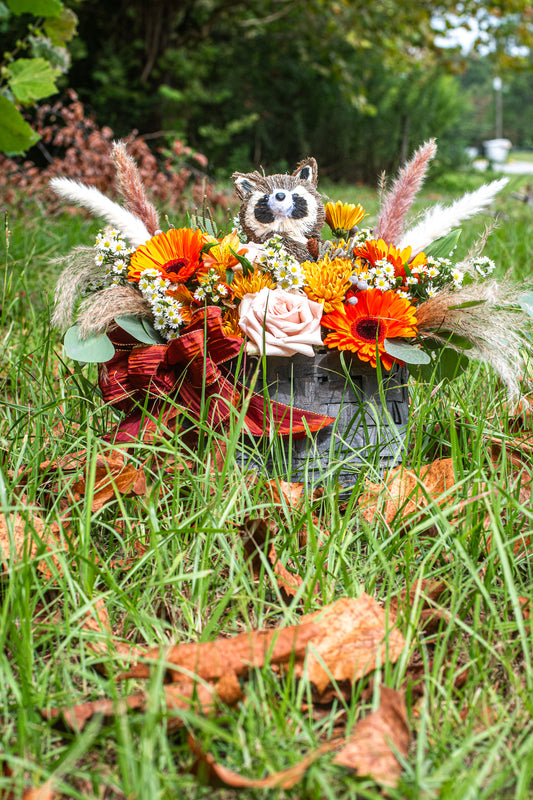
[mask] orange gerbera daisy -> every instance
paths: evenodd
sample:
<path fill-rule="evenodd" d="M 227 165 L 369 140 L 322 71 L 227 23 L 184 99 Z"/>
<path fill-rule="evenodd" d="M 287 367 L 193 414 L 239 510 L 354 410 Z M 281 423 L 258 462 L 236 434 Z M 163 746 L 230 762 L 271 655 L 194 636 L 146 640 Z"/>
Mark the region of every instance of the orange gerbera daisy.
<path fill-rule="evenodd" d="M 184 283 L 195 273 L 199 266 L 201 252 L 204 242 L 204 237 L 201 231 L 188 228 L 170 230 L 152 237 L 146 244 L 140 246 L 132 255 L 128 272 L 128 279 L 138 281 L 142 272 L 147 269 L 154 268 L 158 270 L 162 278 L 168 279 L 173 283 Z"/>
<path fill-rule="evenodd" d="M 354 248 L 354 254 L 356 258 L 362 258 L 369 262 L 374 268 L 378 262 L 384 259 L 394 266 L 396 276 L 405 277 L 405 265 L 408 264 L 411 257 L 412 248 L 410 246 L 401 250 L 393 245 L 389 245 L 382 239 L 377 240 L 368 240 L 361 246 Z M 412 261 L 409 266 L 418 266 L 426 263 L 427 259 L 424 253 L 420 252 Z"/>
<path fill-rule="evenodd" d="M 383 344 L 385 339 L 401 337 L 412 338 L 417 334 L 416 310 L 408 300 L 400 297 L 393 291 L 382 292 L 378 289 L 372 288 L 357 294 L 357 305 L 344 305 L 342 311 L 335 311 L 322 317 L 321 324 L 333 331 L 326 336 L 324 342 L 328 347 L 353 351 L 363 361 L 370 362 L 371 366 L 376 367 L 376 344 L 382 366 L 388 371 L 397 360 L 386 353 Z"/>

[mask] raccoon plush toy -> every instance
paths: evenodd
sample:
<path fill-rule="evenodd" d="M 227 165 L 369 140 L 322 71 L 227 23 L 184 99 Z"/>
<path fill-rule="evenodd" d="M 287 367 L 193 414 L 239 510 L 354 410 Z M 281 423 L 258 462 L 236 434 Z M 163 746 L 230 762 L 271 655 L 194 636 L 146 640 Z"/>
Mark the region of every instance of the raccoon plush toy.
<path fill-rule="evenodd" d="M 237 192 L 242 201 L 239 216 L 242 227 L 248 241 L 262 243 L 271 238 L 273 234 L 278 234 L 283 238 L 285 247 L 299 262 L 312 259 L 308 246 L 309 239 L 319 238 L 325 218 L 324 204 L 316 188 L 318 172 L 317 163 L 313 157 L 298 163 L 297 169 L 291 174 L 262 175 L 257 171 L 248 174 L 235 172 L 232 177 Z"/>

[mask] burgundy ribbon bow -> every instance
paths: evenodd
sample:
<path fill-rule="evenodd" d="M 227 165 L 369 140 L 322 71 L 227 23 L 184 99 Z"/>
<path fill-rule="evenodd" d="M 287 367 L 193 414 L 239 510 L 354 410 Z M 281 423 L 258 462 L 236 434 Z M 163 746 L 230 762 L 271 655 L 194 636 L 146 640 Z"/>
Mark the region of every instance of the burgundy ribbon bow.
<path fill-rule="evenodd" d="M 116 441 L 125 441 L 139 437 L 145 408 L 152 417 L 160 414 L 168 398 L 172 398 L 197 421 L 204 418 L 212 428 L 223 428 L 228 425 L 231 414 L 238 412 L 246 402 L 244 423 L 251 435 L 261 437 L 273 427 L 283 436 L 304 437 L 308 430 L 315 431 L 333 422 L 333 418 L 288 406 L 274 401 L 266 402 L 262 394 L 250 394 L 225 363 L 239 355 L 244 341 L 240 337 L 226 335 L 223 330 L 220 307 L 211 306 L 194 312 L 190 323 L 178 337 L 167 344 L 141 345 L 122 329 L 116 329 L 108 335 L 116 348 L 115 356 L 100 369 L 99 384 L 105 401 L 126 412 L 126 416 L 116 430 Z"/>

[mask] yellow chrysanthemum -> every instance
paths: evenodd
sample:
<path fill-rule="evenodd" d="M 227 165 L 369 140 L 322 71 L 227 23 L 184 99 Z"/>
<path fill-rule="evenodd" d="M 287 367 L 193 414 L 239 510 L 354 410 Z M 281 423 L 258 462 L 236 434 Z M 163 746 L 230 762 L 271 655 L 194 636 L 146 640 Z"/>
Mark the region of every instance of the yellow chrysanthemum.
<path fill-rule="evenodd" d="M 231 284 L 231 289 L 235 298 L 242 299 L 245 294 L 253 294 L 257 293 L 266 287 L 273 288 L 274 282 L 269 274 L 262 271 L 256 268 L 253 273 L 249 273 L 245 276 L 239 272 L 235 273 L 233 280 Z"/>
<path fill-rule="evenodd" d="M 325 218 L 334 235 L 341 236 L 348 232 L 360 222 L 367 214 L 360 204 L 354 204 L 344 203 L 337 201 L 336 203 L 328 202 L 325 206 L 326 217 Z"/>
<path fill-rule="evenodd" d="M 353 272 L 353 263 L 348 259 L 338 258 L 330 260 L 327 256 L 317 262 L 306 261 L 302 265 L 305 278 L 304 291 L 310 299 L 320 303 L 324 306 L 325 314 L 337 310 L 341 311 L 345 294 L 351 287 L 350 277 Z"/>
<path fill-rule="evenodd" d="M 243 332 L 239 326 L 239 312 L 238 308 L 229 308 L 222 319 L 222 325 L 224 333 L 229 336 L 236 335 L 244 338 Z"/>

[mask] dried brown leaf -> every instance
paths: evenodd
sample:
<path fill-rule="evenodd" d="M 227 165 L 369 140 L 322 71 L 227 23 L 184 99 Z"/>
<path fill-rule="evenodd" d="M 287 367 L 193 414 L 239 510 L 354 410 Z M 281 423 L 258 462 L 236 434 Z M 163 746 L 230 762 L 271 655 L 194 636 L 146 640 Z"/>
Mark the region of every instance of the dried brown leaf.
<path fill-rule="evenodd" d="M 418 473 L 406 469 L 402 466 L 395 468 L 389 472 L 383 483 L 367 483 L 366 491 L 358 500 L 362 515 L 368 522 L 373 522 L 376 516 L 384 519 L 387 524 L 391 523 L 399 512 L 403 519 L 426 507 L 433 499 L 441 505 L 444 501 L 441 496 L 456 484 L 452 459 L 439 459 L 428 465 L 422 466 Z"/>
<path fill-rule="evenodd" d="M 169 665 L 169 676 L 172 681 L 183 682 L 186 676 L 197 676 L 204 680 L 217 680 L 229 672 L 245 676 L 251 667 L 261 667 L 267 662 L 274 664 L 285 663 L 293 657 L 303 658 L 306 646 L 310 639 L 319 632 L 319 628 L 310 621 L 305 624 L 266 631 L 252 631 L 243 633 L 231 638 L 215 640 L 211 642 L 181 644 L 164 650 L 153 648 L 145 652 L 144 659 L 148 662 L 158 661 L 163 658 Z M 119 679 L 134 677 L 146 679 L 149 675 L 149 663 L 141 663 L 134 665 L 129 671 L 118 675 Z"/>
<path fill-rule="evenodd" d="M 334 763 L 353 769 L 361 776 L 368 776 L 384 786 L 396 787 L 401 776 L 402 766 L 397 757 L 397 753 L 404 759 L 407 755 L 410 739 L 405 700 L 402 693 L 382 686 L 380 690 L 380 705 L 377 711 L 371 713 L 356 724 L 345 747 L 335 756 Z"/>
<path fill-rule="evenodd" d="M 109 501 L 115 499 L 117 493 L 124 495 L 131 494 L 143 496 L 146 492 L 146 483 L 144 471 L 136 468 L 133 464 L 123 464 L 119 467 L 110 461 L 103 468 L 97 467 L 95 477 L 92 505 L 92 511 L 97 511 Z M 73 491 L 85 496 L 86 490 L 86 480 L 83 478 L 72 486 Z"/>
<path fill-rule="evenodd" d="M 333 680 L 338 681 L 348 680 L 353 682 L 374 670 L 377 664 L 386 662 L 394 663 L 404 649 L 405 641 L 400 631 L 392 627 L 385 612 L 373 598 L 364 593 L 358 599 L 342 598 L 318 611 L 303 617 L 302 624 L 310 622 L 319 627 L 320 633 L 313 636 L 308 648 L 307 671 L 309 679 L 315 686 L 320 695 Z M 303 674 L 303 664 L 297 663 L 295 668 L 297 674 Z"/>
<path fill-rule="evenodd" d="M 145 694 L 139 694 L 116 700 L 108 699 L 103 699 L 79 704 L 69 707 L 64 707 L 57 709 L 48 709 L 41 711 L 41 714 L 46 720 L 53 721 L 61 718 L 69 728 L 75 731 L 81 731 L 89 719 L 97 714 L 101 714 L 106 717 L 112 717 L 118 714 L 122 714 L 131 709 L 144 709 L 146 702 L 146 698 Z"/>
<path fill-rule="evenodd" d="M 214 786 L 227 786 L 237 788 L 255 788 L 287 790 L 300 782 L 310 765 L 324 754 L 338 747 L 339 742 L 335 740 L 326 742 L 295 765 L 287 769 L 278 772 L 261 779 L 251 779 L 233 771 L 216 762 L 212 755 L 204 752 L 200 745 L 189 735 L 189 744 L 197 759 L 192 770 L 195 774 L 199 773 L 205 782 Z"/>
<path fill-rule="evenodd" d="M 57 536 L 59 529 L 57 524 L 47 525 L 37 509 L 26 504 L 26 499 L 24 495 L 20 498 L 23 508 L 19 511 L 5 515 L 0 513 L 0 569 L 8 570 L 11 559 L 18 561 L 23 559 L 25 555 L 30 559 L 34 559 L 41 546 L 39 539 L 51 556 L 59 571 L 61 571 L 61 566 L 53 553 L 58 548 L 64 548 Z M 44 560 L 38 563 L 38 568 L 46 577 L 50 578 L 51 574 L 48 566 Z M 12 537 L 10 533 L 10 527 L 12 531 Z"/>
<path fill-rule="evenodd" d="M 29 790 L 25 791 L 23 796 L 23 800 L 52 800 L 60 795 L 53 789 L 53 779 L 51 778 L 40 786 Z"/>

